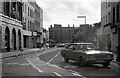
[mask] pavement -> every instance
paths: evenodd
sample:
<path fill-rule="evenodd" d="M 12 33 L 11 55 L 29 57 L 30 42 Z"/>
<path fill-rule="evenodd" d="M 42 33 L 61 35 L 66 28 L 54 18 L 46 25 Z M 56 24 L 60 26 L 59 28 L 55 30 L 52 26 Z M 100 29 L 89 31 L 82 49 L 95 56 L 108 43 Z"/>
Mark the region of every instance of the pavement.
<path fill-rule="evenodd" d="M 111 61 L 110 66 L 112 66 L 112 69 L 116 72 L 117 72 L 120 77 L 120 62 L 116 62 L 117 54 L 115 52 L 113 56 L 114 60 L 112 60 L 112 63 Z"/>
<path fill-rule="evenodd" d="M 34 48 L 32 49 L 23 49 L 19 51 L 9 52 L 4 53 L 0 53 L 0 59 L 8 58 L 16 56 L 19 56 L 25 54 L 37 52 L 45 50 L 43 49 L 38 48 Z M 114 60 L 112 60 L 112 63 L 111 61 L 110 66 L 112 66 L 112 69 L 119 74 L 120 74 L 120 63 L 118 62 L 116 62 L 117 54 L 114 53 L 114 57 L 113 55 Z"/>
<path fill-rule="evenodd" d="M 0 53 L 0 59 L 8 58 L 21 55 L 35 52 L 42 51 L 44 49 L 37 48 L 34 48 L 30 49 L 24 49 L 17 51 L 10 52 Z"/>

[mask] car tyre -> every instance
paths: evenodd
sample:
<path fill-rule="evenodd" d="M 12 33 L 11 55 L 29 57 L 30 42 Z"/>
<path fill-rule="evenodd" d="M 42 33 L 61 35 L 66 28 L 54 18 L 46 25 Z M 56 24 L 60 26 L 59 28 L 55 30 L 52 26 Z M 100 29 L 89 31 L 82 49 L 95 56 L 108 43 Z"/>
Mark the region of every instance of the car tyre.
<path fill-rule="evenodd" d="M 69 59 L 65 56 L 64 55 L 64 60 L 65 62 L 69 62 Z"/>
<path fill-rule="evenodd" d="M 111 64 L 109 63 L 105 63 L 101 65 L 103 65 L 103 67 L 107 67 Z"/>
<path fill-rule="evenodd" d="M 79 60 L 80 66 L 86 66 L 86 65 L 85 61 L 83 57 L 80 57 Z"/>

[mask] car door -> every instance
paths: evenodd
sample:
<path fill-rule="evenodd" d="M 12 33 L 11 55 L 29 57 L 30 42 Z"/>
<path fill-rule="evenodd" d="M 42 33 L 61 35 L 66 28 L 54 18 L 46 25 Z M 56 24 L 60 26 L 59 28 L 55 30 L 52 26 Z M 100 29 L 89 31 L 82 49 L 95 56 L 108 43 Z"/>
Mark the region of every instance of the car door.
<path fill-rule="evenodd" d="M 70 45 L 68 48 L 67 53 L 67 57 L 70 59 L 74 58 L 72 57 L 73 51 L 73 45 Z"/>
<path fill-rule="evenodd" d="M 75 46 L 74 44 L 73 49 L 71 53 L 71 56 L 72 60 L 76 60 L 79 55 L 79 51 L 76 44 Z"/>

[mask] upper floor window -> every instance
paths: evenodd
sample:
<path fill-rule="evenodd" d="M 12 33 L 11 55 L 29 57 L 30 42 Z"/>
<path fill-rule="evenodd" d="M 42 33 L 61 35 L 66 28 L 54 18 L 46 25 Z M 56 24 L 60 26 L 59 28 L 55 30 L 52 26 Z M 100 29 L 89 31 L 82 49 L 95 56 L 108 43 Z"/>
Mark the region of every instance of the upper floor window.
<path fill-rule="evenodd" d="M 4 14 L 8 16 L 10 16 L 10 2 L 4 2 Z"/>
<path fill-rule="evenodd" d="M 113 23 L 115 23 L 115 6 L 113 9 Z"/>
<path fill-rule="evenodd" d="M 120 19 L 119 14 L 119 3 L 117 6 L 116 12 L 117 10 L 117 16 L 116 19 L 117 17 L 117 22 L 119 22 L 119 17 Z"/>

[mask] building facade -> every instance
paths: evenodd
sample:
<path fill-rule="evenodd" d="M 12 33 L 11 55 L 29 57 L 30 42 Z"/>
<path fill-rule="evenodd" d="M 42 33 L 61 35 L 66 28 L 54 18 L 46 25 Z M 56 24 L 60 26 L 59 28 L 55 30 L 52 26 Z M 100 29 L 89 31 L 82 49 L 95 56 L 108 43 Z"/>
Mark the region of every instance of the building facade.
<path fill-rule="evenodd" d="M 30 2 L 29 1 L 29 0 L 25 1 L 23 3 L 23 21 L 25 24 L 23 28 L 23 44 L 24 42 L 23 47 L 26 48 L 33 48 L 34 44 L 35 44 L 34 41 L 34 33 L 36 33 L 32 30 L 34 30 L 35 20 L 34 21 L 35 17 L 35 1 L 34 0 Z"/>
<path fill-rule="evenodd" d="M 111 6 L 110 2 L 106 2 L 108 1 L 104 2 L 101 2 L 101 20 L 102 34 L 102 38 L 101 36 L 102 40 L 102 45 L 101 43 L 102 47 L 101 49 L 103 50 L 107 50 L 111 51 L 111 31 L 110 27 L 111 19 Z"/>
<path fill-rule="evenodd" d="M 36 2 L 35 4 L 35 22 L 34 31 L 37 32 L 37 35 L 35 39 L 34 40 L 37 45 L 36 46 L 37 48 L 40 44 L 41 46 L 41 42 L 42 32 L 43 24 L 40 23 L 43 23 L 43 15 L 42 17 L 43 13 L 42 10 L 37 4 Z M 41 21 L 41 19 L 42 19 L 42 20 Z"/>
<path fill-rule="evenodd" d="M 39 34 L 41 35 L 42 33 L 40 31 L 42 30 L 37 28 L 39 30 L 35 31 L 35 27 L 37 27 L 37 25 L 40 29 L 41 28 L 39 23 L 39 25 L 38 25 L 34 22 L 36 21 L 40 21 L 40 12 L 39 10 L 38 18 L 34 18 L 37 17 L 35 14 L 36 13 L 35 0 L 13 0 L 15 1 L 11 0 L 5 0 L 3 1 L 4 0 L 0 1 L 0 7 L 1 5 L 0 10 L 0 41 L 1 39 L 0 46 L 0 52 L 7 52 L 16 50 L 20 50 L 22 48 L 32 48 L 36 47 L 37 43 L 36 42 L 36 38 L 38 35 Z M 39 32 L 40 32 L 40 33 L 36 33 Z"/>
<path fill-rule="evenodd" d="M 38 44 L 39 46 L 42 40 L 41 38 L 42 34 L 42 30 L 43 24 L 41 25 L 41 21 L 43 23 L 43 17 L 40 16 L 44 14 L 40 12 L 42 11 L 40 10 L 42 10 L 38 5 L 35 0 L 29 0 L 22 3 L 24 3 L 23 6 L 23 10 L 24 8 L 23 13 L 23 18 L 25 25 L 24 24 L 24 28 L 23 32 L 24 30 L 23 38 L 24 42 L 23 40 L 24 44 L 24 48 L 34 48 L 38 47 Z M 41 19 L 42 17 L 42 21 Z"/>
<path fill-rule="evenodd" d="M 4 0 L 4 2 L 1 2 L 0 0 L 0 7 L 1 5 L 0 10 L 0 38 L 1 42 L 0 43 L 0 47 L 2 51 L 0 51 L 1 52 L 7 52 L 15 50 L 17 50 L 21 49 L 23 44 L 22 41 L 23 37 L 22 36 L 22 27 L 23 27 L 21 23 L 22 21 L 22 1 L 20 0 L 16 0 L 13 2 L 10 0 Z"/>
<path fill-rule="evenodd" d="M 111 50 L 116 52 L 117 50 L 117 46 L 120 46 L 120 1 L 118 2 L 111 2 L 111 27 L 110 25 L 111 31 L 111 43 L 112 41 L 111 46 Z"/>
<path fill-rule="evenodd" d="M 44 9 L 40 8 L 40 32 L 43 33 L 43 10 Z M 40 36 L 40 42 L 43 43 L 43 36 L 44 35 Z"/>
<path fill-rule="evenodd" d="M 116 2 L 112 2 L 106 1 L 104 2 L 102 2 L 101 5 L 101 21 L 102 33 L 103 31 L 102 36 L 102 40 L 104 44 L 102 44 L 103 48 L 103 50 L 107 49 L 107 50 L 115 52 L 117 52 L 117 46 L 119 46 L 120 44 L 119 40 L 120 41 L 119 27 L 120 25 L 120 11 L 119 13 L 120 9 L 120 1 Z"/>
<path fill-rule="evenodd" d="M 65 43 L 72 42 L 74 30 L 74 27 L 70 27 L 68 24 L 68 27 L 62 27 L 62 25 L 60 24 L 54 24 L 54 26 L 53 28 L 51 24 L 51 27 L 49 29 L 49 39 L 51 39 L 58 43 Z"/>

